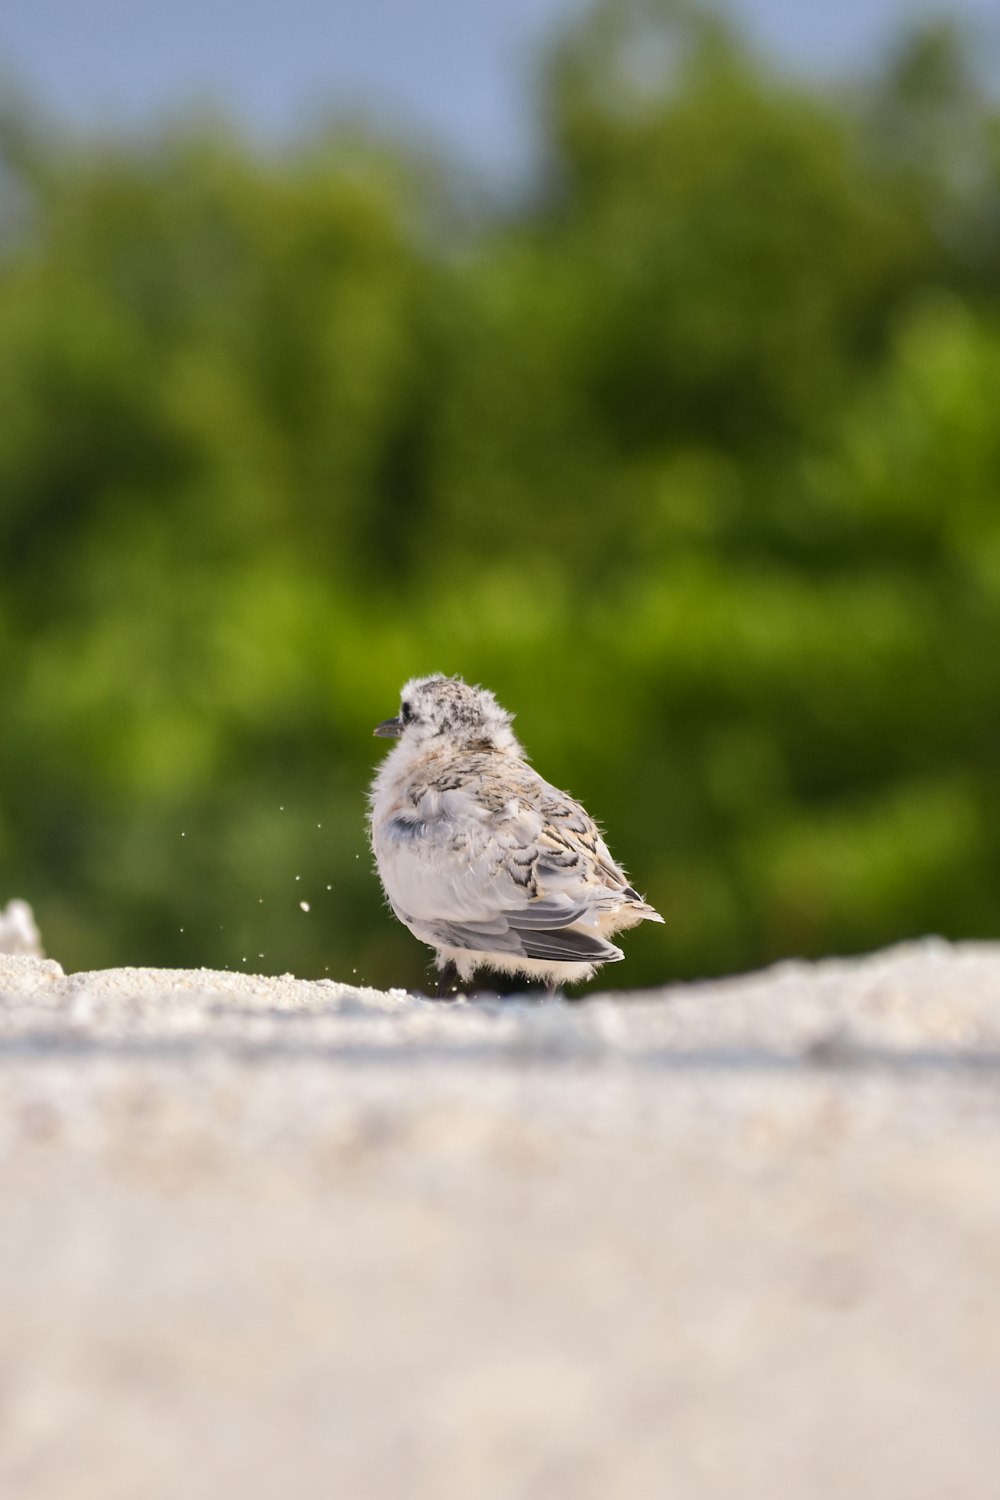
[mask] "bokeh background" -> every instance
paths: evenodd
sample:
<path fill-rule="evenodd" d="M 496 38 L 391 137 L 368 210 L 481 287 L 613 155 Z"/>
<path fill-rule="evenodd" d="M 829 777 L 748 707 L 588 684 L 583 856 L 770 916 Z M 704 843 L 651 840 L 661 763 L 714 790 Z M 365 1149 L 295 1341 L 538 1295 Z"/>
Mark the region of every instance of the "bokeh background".
<path fill-rule="evenodd" d="M 628 935 L 628 960 L 600 980 L 629 986 L 744 969 L 781 957 L 865 950 L 915 933 L 1000 937 L 1000 140 L 995 39 L 960 12 L 896 19 L 878 42 L 828 68 L 750 38 L 740 17 L 654 2 L 564 7 L 519 59 L 524 111 L 505 136 L 487 108 L 466 141 L 348 91 L 325 98 L 314 61 L 303 124 L 240 113 L 205 65 L 196 105 L 143 116 L 125 96 L 99 120 L 68 93 L 84 42 L 53 23 L 38 82 L 9 45 L 0 124 L 0 894 L 32 901 L 49 951 L 69 968 L 117 964 L 206 965 L 421 986 L 428 955 L 384 910 L 365 839 L 365 791 L 382 746 L 370 737 L 410 674 L 443 669 L 494 688 L 543 773 L 584 800 L 667 925 Z M 385 52 L 435 93 L 433 32 L 418 49 L 386 26 Z M 135 50 L 120 65 L 139 93 L 155 59 Z M 326 46 L 347 21 L 316 13 Z M 213 35 L 239 53 L 239 23 Z"/>

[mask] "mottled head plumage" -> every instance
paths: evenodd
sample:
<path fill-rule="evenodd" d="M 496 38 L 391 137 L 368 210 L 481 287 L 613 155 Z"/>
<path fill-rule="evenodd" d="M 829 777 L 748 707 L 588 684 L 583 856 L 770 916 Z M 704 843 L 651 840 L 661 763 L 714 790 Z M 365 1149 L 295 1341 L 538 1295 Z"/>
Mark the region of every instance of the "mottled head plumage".
<path fill-rule="evenodd" d="M 490 690 L 467 684 L 459 678 L 438 673 L 412 679 L 402 688 L 399 717 L 379 726 L 376 733 L 401 739 L 414 746 L 428 746 L 436 740 L 454 747 L 469 748 L 478 745 L 500 752 L 523 753 L 510 727 L 513 716 L 501 706 Z"/>

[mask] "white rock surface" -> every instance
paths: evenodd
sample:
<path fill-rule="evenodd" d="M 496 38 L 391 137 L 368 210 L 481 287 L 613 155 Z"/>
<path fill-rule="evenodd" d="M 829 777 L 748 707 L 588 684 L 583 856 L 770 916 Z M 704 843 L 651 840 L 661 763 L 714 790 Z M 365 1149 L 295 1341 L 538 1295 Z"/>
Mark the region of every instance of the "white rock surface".
<path fill-rule="evenodd" d="M 924 942 L 859 960 L 793 965 L 735 980 L 569 1004 L 463 1003 L 449 1006 L 335 984 L 202 971 L 121 970 L 66 976 L 55 962 L 0 956 L 0 1495 L 26 1500 L 259 1500 L 300 1495 L 391 1500 L 746 1500 L 928 1500 L 988 1493 L 1000 1442 L 1000 945 Z"/>
<path fill-rule="evenodd" d="M 44 956 L 39 932 L 30 906 L 25 900 L 11 899 L 5 908 L 0 908 L 0 954 L 29 956 L 40 958 Z"/>

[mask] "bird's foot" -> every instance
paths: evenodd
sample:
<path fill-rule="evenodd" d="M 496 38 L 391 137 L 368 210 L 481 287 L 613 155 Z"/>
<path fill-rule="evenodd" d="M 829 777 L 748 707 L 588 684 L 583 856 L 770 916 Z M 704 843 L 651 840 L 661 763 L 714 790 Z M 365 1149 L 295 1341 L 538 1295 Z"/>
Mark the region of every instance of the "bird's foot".
<path fill-rule="evenodd" d="M 463 997 L 459 988 L 459 975 L 457 967 L 453 961 L 447 961 L 439 971 L 438 982 L 433 999 L 440 1001 L 452 1002 Z"/>

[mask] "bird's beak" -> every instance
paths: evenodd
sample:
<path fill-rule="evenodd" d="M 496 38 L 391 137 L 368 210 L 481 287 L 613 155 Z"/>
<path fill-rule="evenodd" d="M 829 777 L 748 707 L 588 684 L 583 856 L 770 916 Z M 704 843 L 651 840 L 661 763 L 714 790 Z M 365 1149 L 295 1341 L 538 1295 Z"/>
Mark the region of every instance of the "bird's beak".
<path fill-rule="evenodd" d="M 377 737 L 384 737 L 395 738 L 401 735 L 403 727 L 400 718 L 396 717 L 382 722 L 375 727 L 373 735 Z"/>

